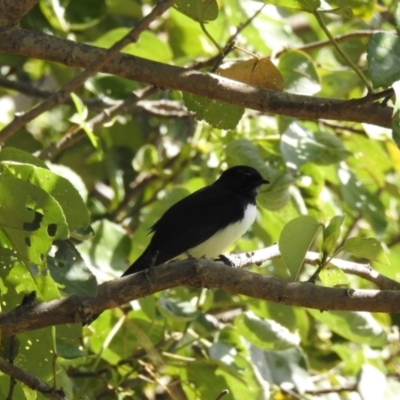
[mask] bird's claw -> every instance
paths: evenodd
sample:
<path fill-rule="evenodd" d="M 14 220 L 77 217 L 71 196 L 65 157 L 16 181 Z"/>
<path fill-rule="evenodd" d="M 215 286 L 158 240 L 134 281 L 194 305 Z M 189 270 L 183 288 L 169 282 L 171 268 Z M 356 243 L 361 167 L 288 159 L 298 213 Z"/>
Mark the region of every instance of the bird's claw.
<path fill-rule="evenodd" d="M 234 263 L 227 257 L 221 254 L 221 255 L 217 256 L 219 257 L 214 261 L 221 261 L 226 265 L 230 267 L 234 268 L 236 267 Z"/>

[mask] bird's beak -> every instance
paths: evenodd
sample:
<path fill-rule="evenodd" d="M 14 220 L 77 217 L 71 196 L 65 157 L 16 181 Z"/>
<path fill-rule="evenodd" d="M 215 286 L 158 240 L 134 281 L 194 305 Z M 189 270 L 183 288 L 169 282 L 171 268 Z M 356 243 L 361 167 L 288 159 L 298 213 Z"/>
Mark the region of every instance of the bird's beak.
<path fill-rule="evenodd" d="M 261 182 L 261 184 L 268 184 L 271 182 L 265 179 L 262 179 Z"/>

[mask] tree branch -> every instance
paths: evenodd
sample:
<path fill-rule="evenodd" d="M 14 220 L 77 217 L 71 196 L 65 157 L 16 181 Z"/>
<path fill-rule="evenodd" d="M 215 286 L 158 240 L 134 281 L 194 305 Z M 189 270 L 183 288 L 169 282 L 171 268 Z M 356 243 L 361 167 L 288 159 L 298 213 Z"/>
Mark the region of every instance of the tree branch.
<path fill-rule="evenodd" d="M 141 100 L 156 92 L 156 88 L 151 87 L 146 88 L 146 89 L 133 92 L 130 96 L 123 101 L 120 101 L 110 107 L 103 110 L 88 121 L 86 125 L 91 129 L 93 129 L 113 119 L 115 116 L 127 113 Z M 87 137 L 82 127 L 78 125 L 76 125 L 65 135 L 59 140 L 50 144 L 49 146 L 34 154 L 43 160 L 52 159 L 59 155 L 61 152 L 75 144 L 85 137 Z M 0 142 L 1 140 L 1 132 L 0 134 Z"/>
<path fill-rule="evenodd" d="M 19 23 L 23 16 L 28 13 L 31 8 L 37 4 L 38 0 L 17 0 L 19 1 L 11 0 L 0 0 L 0 28 L 6 28 L 11 27 Z"/>
<path fill-rule="evenodd" d="M 54 95 L 54 91 L 43 90 L 31 85 L 22 82 L 9 80 L 0 76 L 0 86 L 9 89 L 16 91 L 30 97 L 34 97 L 44 99 Z M 89 107 L 94 108 L 99 108 L 103 109 L 111 106 L 114 102 L 104 102 L 103 100 L 95 98 L 81 98 L 82 102 Z M 74 105 L 72 99 L 66 99 L 65 104 Z"/>
<path fill-rule="evenodd" d="M 19 381 L 23 383 L 32 389 L 38 391 L 48 398 L 54 400 L 67 400 L 62 390 L 56 390 L 48 385 L 37 378 L 27 373 L 21 369 L 9 363 L 2 358 L 0 358 L 0 370 L 5 374 L 10 376 Z"/>
<path fill-rule="evenodd" d="M 87 323 L 91 321 L 92 316 L 100 313 L 107 309 L 115 308 L 128 302 L 166 289 L 184 285 L 222 289 L 233 293 L 288 305 L 304 307 L 322 310 L 335 310 L 385 312 L 389 313 L 400 312 L 400 291 L 388 290 L 366 290 L 333 288 L 318 286 L 312 283 L 287 281 L 239 269 L 228 267 L 221 263 L 205 259 L 190 259 L 162 265 L 123 278 L 99 284 L 97 296 L 91 298 L 74 295 L 58 300 L 32 305 L 18 307 L 8 312 L 0 314 L 0 326 L 3 337 L 48 326 L 69 323 Z"/>
<path fill-rule="evenodd" d="M 60 90 L 49 97 L 40 104 L 21 116 L 16 116 L 13 121 L 0 131 L 0 144 L 14 133 L 39 115 L 57 105 L 62 103 L 67 99 L 69 94 L 84 82 L 88 78 L 97 72 L 129 43 L 137 41 L 140 34 L 159 16 L 171 6 L 172 6 L 175 0 L 160 0 L 150 13 L 140 21 L 136 27 L 134 28 L 120 40 L 114 44 L 111 48 L 98 55 L 86 66 L 84 71 L 77 75 Z"/>
<path fill-rule="evenodd" d="M 385 276 L 372 269 L 371 264 L 361 264 L 336 258 L 330 259 L 330 263 L 344 271 L 343 272 L 358 276 L 376 285 L 379 289 L 386 290 L 400 290 L 400 283 Z M 236 267 L 241 268 L 252 265 L 260 265 L 266 261 L 282 257 L 277 244 L 267 248 L 240 254 L 233 254 L 228 257 L 233 262 Z M 315 265 L 320 259 L 320 254 L 316 252 L 307 252 L 305 258 L 305 262 Z"/>
<path fill-rule="evenodd" d="M 313 120 L 324 119 L 359 122 L 364 122 L 390 128 L 393 108 L 369 102 L 368 98 L 345 101 L 284 93 L 276 91 L 261 89 L 215 75 L 164 64 L 124 54 L 119 54 L 101 68 L 101 71 L 152 85 L 157 87 L 183 91 L 222 101 L 267 113 L 273 113 L 292 116 L 301 119 L 309 119 Z M 0 32 L 0 51 L 56 62 L 69 66 L 85 68 L 98 57 L 102 56 L 107 50 L 88 45 L 22 29 L 15 29 L 11 35 L 6 32 Z"/>

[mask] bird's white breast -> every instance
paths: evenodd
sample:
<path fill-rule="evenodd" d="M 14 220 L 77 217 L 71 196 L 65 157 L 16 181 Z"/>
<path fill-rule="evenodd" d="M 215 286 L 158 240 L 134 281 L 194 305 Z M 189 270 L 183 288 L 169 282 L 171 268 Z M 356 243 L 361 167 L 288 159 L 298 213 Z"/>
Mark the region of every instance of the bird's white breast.
<path fill-rule="evenodd" d="M 215 233 L 214 235 L 196 247 L 189 249 L 188 252 L 192 257 L 199 258 L 203 257 L 210 258 L 214 258 L 218 256 L 228 247 L 241 237 L 250 227 L 253 223 L 256 217 L 256 206 L 250 203 L 245 210 L 243 219 L 237 222 L 231 224 Z"/>

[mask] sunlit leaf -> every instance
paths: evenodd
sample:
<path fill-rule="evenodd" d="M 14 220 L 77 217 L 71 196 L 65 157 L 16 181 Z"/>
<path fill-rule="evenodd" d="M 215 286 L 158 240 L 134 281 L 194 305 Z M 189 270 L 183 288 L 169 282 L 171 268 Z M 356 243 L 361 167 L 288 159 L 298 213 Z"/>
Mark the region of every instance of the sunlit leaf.
<path fill-rule="evenodd" d="M 66 239 L 68 236 L 68 228 L 65 217 L 59 204 L 52 196 L 42 189 L 26 181 L 10 176 L 0 175 L 0 230 L 5 234 L 12 244 L 13 248 L 18 252 L 19 257 L 27 263 L 34 263 L 38 265 L 44 265 L 47 253 L 49 252 L 52 242 L 57 239 Z"/>
<path fill-rule="evenodd" d="M 284 90 L 291 93 L 311 95 L 318 93 L 321 88 L 319 75 L 312 59 L 305 53 L 295 50 L 287 51 L 280 57 L 279 64 L 279 69 L 283 76 L 284 82 Z"/>
<path fill-rule="evenodd" d="M 6 175 L 15 176 L 40 188 L 45 191 L 55 199 L 61 208 L 67 222 L 70 231 L 80 228 L 87 228 L 89 221 L 89 214 L 85 205 L 81 197 L 75 188 L 68 179 L 62 177 L 47 169 L 32 165 L 19 163 L 10 161 L 0 162 L 0 170 Z"/>
<path fill-rule="evenodd" d="M 214 127 L 220 129 L 224 129 L 226 130 L 235 128 L 244 114 L 244 108 L 226 103 L 221 101 L 211 99 L 188 93 L 183 93 L 183 97 L 186 107 L 191 111 L 195 113 L 197 120 L 204 120 Z"/>
<path fill-rule="evenodd" d="M 358 213 L 369 221 L 375 231 L 379 234 L 382 234 L 387 224 L 384 207 L 379 197 L 369 192 L 351 171 L 341 167 L 338 171 L 338 176 L 340 183 L 340 190 L 343 198 L 352 212 Z"/>
<path fill-rule="evenodd" d="M 273 63 L 271 62 L 269 58 L 262 58 L 260 59 L 254 58 L 249 60 L 236 62 L 225 67 L 220 67 L 217 71 L 218 74 L 227 78 L 235 80 L 254 86 L 266 89 L 282 91 L 283 89 L 283 76 Z"/>
<path fill-rule="evenodd" d="M 389 264 L 389 262 L 381 243 L 375 238 L 364 238 L 354 237 L 346 240 L 343 245 L 343 249 L 349 252 L 357 257 L 365 258 L 373 261 L 377 261 L 385 264 Z"/>
<path fill-rule="evenodd" d="M 319 8 L 320 4 L 320 0 L 269 0 L 267 1 L 263 1 L 269 4 L 273 4 L 279 7 L 282 7 L 297 10 L 312 12 L 316 11 Z"/>
<path fill-rule="evenodd" d="M 311 309 L 307 311 L 317 320 L 326 326 L 334 332 L 352 342 L 364 344 L 368 344 L 374 346 L 380 346 L 386 343 L 387 335 L 382 327 L 370 313 L 364 312 L 332 311 L 322 311 Z"/>
<path fill-rule="evenodd" d="M 387 87 L 391 85 L 396 81 L 400 80 L 400 71 L 399 67 L 400 61 L 400 41 L 399 36 L 384 32 L 380 32 L 372 36 L 369 42 L 367 52 L 368 67 L 369 69 L 374 87 Z"/>
<path fill-rule="evenodd" d="M 172 53 L 168 44 L 163 41 L 153 33 L 148 31 L 146 31 L 141 33 L 140 37 L 137 43 L 133 43 L 124 47 L 122 51 L 125 53 L 144 58 L 161 62 L 169 62 L 172 58 Z M 100 47 L 109 48 L 124 37 L 131 30 L 128 28 L 124 28 L 120 27 L 106 32 L 106 33 L 96 40 L 95 45 Z"/>
<path fill-rule="evenodd" d="M 85 296 L 95 296 L 97 292 L 97 282 L 95 277 L 85 264 L 80 254 L 71 242 L 63 241 L 59 241 L 57 244 L 57 250 L 53 256 L 49 256 L 47 262 L 50 273 L 52 277 L 60 286 L 60 291 L 66 294 L 73 294 Z"/>
<path fill-rule="evenodd" d="M 331 218 L 331 219 L 327 227 L 323 231 L 323 237 L 322 250 L 327 254 L 331 254 L 336 250 L 337 242 L 340 236 L 340 229 L 343 223 L 344 219 L 344 215 L 338 215 Z"/>
<path fill-rule="evenodd" d="M 218 4 L 216 0 L 176 0 L 175 5 L 176 9 L 182 13 L 195 21 L 200 22 L 206 22 L 215 20 L 218 16 Z"/>
<path fill-rule="evenodd" d="M 186 322 L 194 320 L 198 314 L 198 310 L 192 303 L 172 299 L 162 296 L 157 305 L 159 311 L 165 318 L 181 322 Z"/>
<path fill-rule="evenodd" d="M 333 287 L 337 286 L 346 285 L 349 283 L 349 279 L 344 273 L 344 272 L 337 267 L 333 266 L 328 266 L 330 267 L 325 267 L 318 275 L 324 285 L 327 286 Z"/>
<path fill-rule="evenodd" d="M 263 320 L 258 317 L 252 312 L 249 311 L 242 314 L 235 319 L 235 325 L 239 333 L 248 341 L 259 348 L 273 350 L 280 350 L 295 346 L 298 344 L 300 339 L 298 335 L 291 332 L 285 327 L 272 320 Z"/>
<path fill-rule="evenodd" d="M 279 239 L 279 247 L 282 257 L 286 264 L 290 272 L 293 279 L 297 279 L 306 254 L 314 240 L 315 237 L 318 231 L 321 227 L 321 223 L 317 221 L 314 217 L 308 216 L 301 216 L 289 222 L 283 229 Z"/>

